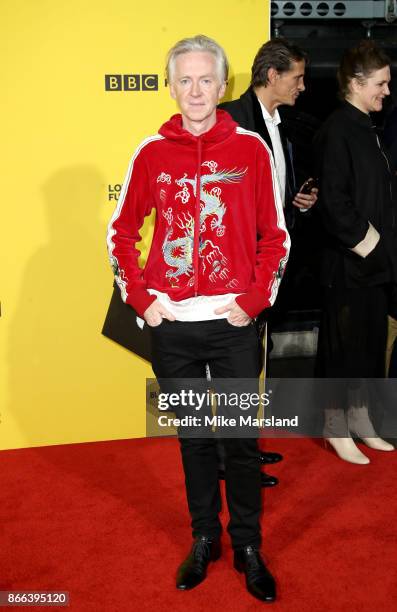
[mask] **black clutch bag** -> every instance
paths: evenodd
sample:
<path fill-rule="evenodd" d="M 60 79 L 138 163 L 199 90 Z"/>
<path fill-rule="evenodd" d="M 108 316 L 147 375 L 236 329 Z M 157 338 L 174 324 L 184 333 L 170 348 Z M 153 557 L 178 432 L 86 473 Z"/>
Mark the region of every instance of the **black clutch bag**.
<path fill-rule="evenodd" d="M 137 323 L 137 313 L 131 306 L 123 302 L 118 286 L 114 285 L 113 293 L 111 299 L 102 331 L 102 334 L 112 340 L 144 359 L 151 362 L 151 342 L 150 329 L 146 323 L 141 330 Z"/>

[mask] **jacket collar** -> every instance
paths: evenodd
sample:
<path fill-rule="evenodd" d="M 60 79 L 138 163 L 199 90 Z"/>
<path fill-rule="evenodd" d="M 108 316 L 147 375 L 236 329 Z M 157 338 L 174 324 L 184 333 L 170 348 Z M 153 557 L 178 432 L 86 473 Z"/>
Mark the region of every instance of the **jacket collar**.
<path fill-rule="evenodd" d="M 240 97 L 242 104 L 247 108 L 248 114 L 252 121 L 252 124 L 249 128 L 258 133 L 265 141 L 273 153 L 272 142 L 264 120 L 261 107 L 258 99 L 252 87 L 249 87 L 247 91 Z"/>
<path fill-rule="evenodd" d="M 342 103 L 342 107 L 345 113 L 348 114 L 351 119 L 359 123 L 364 126 L 372 128 L 374 125 L 370 116 L 370 115 L 365 113 L 349 102 L 349 101 L 345 100 Z"/>

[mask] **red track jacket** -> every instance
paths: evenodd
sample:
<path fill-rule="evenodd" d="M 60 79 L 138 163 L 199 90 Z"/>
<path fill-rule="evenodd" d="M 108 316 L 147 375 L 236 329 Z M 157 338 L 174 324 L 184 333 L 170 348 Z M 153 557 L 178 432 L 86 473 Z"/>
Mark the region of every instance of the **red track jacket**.
<path fill-rule="evenodd" d="M 147 288 L 166 292 L 172 300 L 178 301 L 197 295 L 242 294 L 235 300 L 251 318 L 274 303 L 289 253 L 290 241 L 286 228 L 272 156 L 266 144 L 257 134 L 240 128 L 225 111 L 217 110 L 217 123 L 207 132 L 198 137 L 183 129 L 181 115 L 175 115 L 161 127 L 158 134 L 144 140 L 137 149 L 131 161 L 118 203 L 108 228 L 108 247 L 111 264 L 124 301 L 132 305 L 141 316 L 156 297 L 149 294 Z M 151 248 L 144 271 L 138 265 L 139 252 L 136 247 L 144 217 L 150 214 L 156 208 L 156 220 Z"/>

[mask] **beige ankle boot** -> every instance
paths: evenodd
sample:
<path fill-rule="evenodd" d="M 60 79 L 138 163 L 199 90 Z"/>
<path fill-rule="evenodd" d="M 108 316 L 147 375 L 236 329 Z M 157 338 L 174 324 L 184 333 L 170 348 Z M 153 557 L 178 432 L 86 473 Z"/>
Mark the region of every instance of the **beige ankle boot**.
<path fill-rule="evenodd" d="M 360 407 L 351 407 L 348 411 L 348 423 L 349 431 L 354 435 L 358 437 L 369 447 L 376 450 L 389 451 L 395 450 L 393 445 L 380 438 L 375 431 L 369 416 L 368 409 L 365 405 Z"/>
<path fill-rule="evenodd" d="M 345 412 L 341 409 L 329 409 L 325 411 L 325 421 L 323 433 L 325 439 L 334 449 L 336 453 L 341 459 L 351 463 L 364 465 L 371 462 L 360 450 L 356 445 L 350 435 Z"/>

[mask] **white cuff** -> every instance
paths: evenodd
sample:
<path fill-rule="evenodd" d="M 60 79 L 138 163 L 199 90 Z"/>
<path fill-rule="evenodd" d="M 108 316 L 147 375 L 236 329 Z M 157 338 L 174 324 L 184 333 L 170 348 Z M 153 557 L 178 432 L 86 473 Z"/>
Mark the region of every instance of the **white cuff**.
<path fill-rule="evenodd" d="M 363 258 L 367 257 L 374 249 L 378 243 L 380 239 L 380 235 L 369 221 L 369 227 L 366 235 L 363 240 L 359 242 L 356 246 L 351 249 L 349 249 Z"/>

